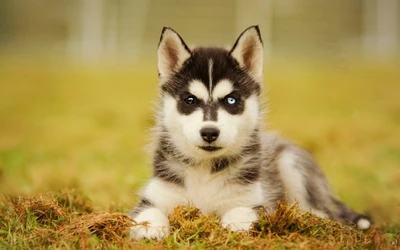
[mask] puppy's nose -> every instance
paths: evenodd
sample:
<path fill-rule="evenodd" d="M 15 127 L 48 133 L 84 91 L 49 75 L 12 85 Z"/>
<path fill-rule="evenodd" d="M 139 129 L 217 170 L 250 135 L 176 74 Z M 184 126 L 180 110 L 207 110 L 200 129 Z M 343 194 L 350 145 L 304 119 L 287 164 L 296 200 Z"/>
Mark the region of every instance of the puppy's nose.
<path fill-rule="evenodd" d="M 202 136 L 203 140 L 209 143 L 214 142 L 218 137 L 220 132 L 217 128 L 207 127 L 200 130 L 201 138 Z"/>

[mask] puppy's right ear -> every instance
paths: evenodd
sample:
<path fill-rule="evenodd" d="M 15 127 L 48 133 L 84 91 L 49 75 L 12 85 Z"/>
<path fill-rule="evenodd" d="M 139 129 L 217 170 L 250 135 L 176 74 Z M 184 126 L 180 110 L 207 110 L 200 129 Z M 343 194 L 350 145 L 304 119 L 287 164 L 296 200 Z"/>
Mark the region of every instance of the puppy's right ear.
<path fill-rule="evenodd" d="M 175 72 L 179 71 L 183 64 L 191 55 L 191 51 L 177 32 L 172 29 L 168 27 L 164 27 L 161 36 L 158 49 L 158 68 L 159 74 L 161 78 L 167 78 L 171 76 Z"/>

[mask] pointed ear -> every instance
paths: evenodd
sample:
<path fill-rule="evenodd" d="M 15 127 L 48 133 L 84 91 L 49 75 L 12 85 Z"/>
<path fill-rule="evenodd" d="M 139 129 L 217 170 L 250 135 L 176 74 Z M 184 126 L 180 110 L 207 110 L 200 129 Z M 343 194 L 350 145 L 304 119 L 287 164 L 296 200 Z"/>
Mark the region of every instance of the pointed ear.
<path fill-rule="evenodd" d="M 259 28 L 257 24 L 256 26 L 251 26 L 241 33 L 230 52 L 231 56 L 238 62 L 241 68 L 248 72 L 251 77 L 258 82 L 262 82 L 263 72 L 263 46 Z"/>
<path fill-rule="evenodd" d="M 175 72 L 179 71 L 185 61 L 191 56 L 191 52 L 188 47 L 180 36 L 172 29 L 168 27 L 164 27 L 161 36 L 158 49 L 158 70 L 161 78 L 169 77 Z"/>

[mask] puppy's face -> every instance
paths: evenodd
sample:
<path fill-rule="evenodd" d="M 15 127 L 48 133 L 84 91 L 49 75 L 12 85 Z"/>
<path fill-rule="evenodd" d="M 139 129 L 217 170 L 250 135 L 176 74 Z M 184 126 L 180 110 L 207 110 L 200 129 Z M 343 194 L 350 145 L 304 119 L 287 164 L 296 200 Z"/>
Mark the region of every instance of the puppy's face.
<path fill-rule="evenodd" d="M 250 27 L 241 34 L 231 51 L 214 48 L 201 48 L 190 50 L 176 32 L 168 28 L 163 30 L 159 48 L 159 64 L 160 82 L 163 98 L 161 124 L 166 131 L 175 147 L 186 156 L 195 159 L 201 159 L 235 155 L 241 151 L 251 138 L 251 134 L 258 128 L 260 115 L 258 98 L 260 93 L 262 77 L 262 44 L 257 27 Z"/>

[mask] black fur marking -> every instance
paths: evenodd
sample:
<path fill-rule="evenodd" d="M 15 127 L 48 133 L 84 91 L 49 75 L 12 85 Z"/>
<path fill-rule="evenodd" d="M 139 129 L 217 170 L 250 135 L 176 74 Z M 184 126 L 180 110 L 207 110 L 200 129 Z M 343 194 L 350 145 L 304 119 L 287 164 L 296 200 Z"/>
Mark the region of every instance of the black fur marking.
<path fill-rule="evenodd" d="M 245 105 L 245 101 L 241 100 L 241 97 L 239 93 L 235 91 L 230 94 L 228 95 L 232 97 L 233 97 L 238 101 L 234 104 L 228 104 L 225 99 L 221 99 L 220 102 L 221 107 L 223 107 L 226 111 L 232 115 L 238 115 L 243 113 Z"/>
<path fill-rule="evenodd" d="M 252 156 L 242 164 L 244 167 L 239 170 L 239 172 L 233 180 L 234 182 L 239 183 L 245 185 L 253 183 L 260 179 L 262 169 L 260 163 L 262 162 L 261 158 L 260 145 L 260 140 L 258 136 L 257 130 L 255 130 L 251 137 L 249 145 L 244 148 L 242 153 L 243 157 Z"/>
<path fill-rule="evenodd" d="M 332 197 L 331 198 L 334 202 L 336 206 L 339 211 L 338 216 L 338 218 L 333 218 L 336 220 L 338 220 L 348 225 L 352 225 L 352 224 L 357 222 L 356 217 L 357 219 L 360 215 L 351 210 L 347 207 L 341 202 Z"/>
<path fill-rule="evenodd" d="M 251 140 L 250 140 L 248 145 L 244 148 L 243 153 L 245 155 L 254 154 L 258 153 L 261 147 L 261 141 L 260 143 L 259 133 L 258 129 L 255 129 L 252 134 L 251 136 Z"/>
<path fill-rule="evenodd" d="M 315 210 L 323 211 L 329 218 L 333 218 L 331 217 L 333 216 L 331 212 L 326 206 L 328 204 L 325 204 L 323 200 L 321 200 L 319 192 L 315 189 L 318 188 L 310 182 L 309 182 L 305 184 L 307 193 L 307 199 L 308 201 L 312 206 Z M 342 208 L 339 209 L 342 211 Z"/>
<path fill-rule="evenodd" d="M 261 148 L 260 144 L 260 140 L 258 136 L 258 130 L 256 129 L 251 136 L 251 140 L 249 141 L 249 145 L 248 145 L 243 149 L 243 153 L 241 153 L 245 156 L 251 155 L 252 157 L 245 162 L 244 161 L 245 168 L 241 170 L 238 176 L 238 179 L 240 183 L 247 184 L 251 183 L 259 179 L 260 175 L 261 168 L 260 163 L 262 162 L 260 152 L 260 148 Z"/>
<path fill-rule="evenodd" d="M 185 101 L 185 99 L 191 96 L 192 96 L 192 94 L 188 92 L 184 92 L 179 95 L 179 98 L 177 102 L 177 108 L 180 113 L 187 115 L 189 115 L 199 108 L 204 106 L 204 102 L 202 100 L 196 99 L 196 101 L 192 104 L 187 104 Z"/>
<path fill-rule="evenodd" d="M 329 208 L 329 205 L 324 198 L 326 198 L 325 192 L 330 188 L 323 183 L 317 182 L 320 180 L 325 180 L 325 177 L 322 172 L 317 166 L 317 164 L 311 155 L 306 151 L 302 149 L 297 148 L 296 150 L 301 150 L 303 156 L 297 160 L 297 164 L 294 166 L 299 169 L 297 170 L 302 172 L 303 177 L 307 182 L 304 183 L 306 189 L 308 202 L 312 205 L 313 209 L 321 211 L 325 213 L 330 219 L 334 216 Z M 342 208 L 337 207 L 342 211 Z M 300 169 L 301 165 L 303 170 Z M 333 198 L 330 199 L 333 200 Z"/>
<path fill-rule="evenodd" d="M 172 171 L 168 165 L 168 163 L 163 160 L 163 156 L 161 156 L 162 154 L 157 155 L 155 161 L 153 165 L 153 176 L 161 179 L 168 182 L 173 183 L 180 186 L 184 186 L 184 182 L 181 177 Z"/>
<path fill-rule="evenodd" d="M 168 144 L 166 140 L 162 138 L 160 144 L 160 145 L 155 154 L 153 161 L 153 176 L 161 179 L 168 182 L 173 183 L 180 186 L 184 186 L 184 180 L 180 177 L 178 173 L 174 172 L 170 167 L 165 154 L 173 156 L 171 150 L 173 149 L 168 148 Z"/>
<path fill-rule="evenodd" d="M 262 163 L 263 161 L 260 180 L 266 184 L 267 186 L 274 187 L 273 190 L 269 190 L 268 197 L 268 207 L 269 211 L 275 209 L 277 204 L 276 201 L 281 201 L 283 202 L 287 200 L 286 193 L 286 189 L 284 184 L 280 176 L 278 165 L 278 161 L 283 151 L 288 147 L 288 143 L 284 141 L 276 141 L 273 139 L 270 141 L 264 141 L 263 143 L 274 145 L 270 147 L 272 148 L 264 149 L 269 151 L 263 155 Z M 267 140 L 264 137 L 263 140 Z"/>
<path fill-rule="evenodd" d="M 233 163 L 233 161 L 226 158 L 224 158 L 216 160 L 213 167 L 211 171 L 211 173 L 216 173 L 221 171 L 228 167 L 229 165 Z"/>
<path fill-rule="evenodd" d="M 181 162 L 187 165 L 192 165 L 193 161 L 193 159 L 186 157 L 180 154 L 179 152 L 171 141 L 171 139 L 167 136 L 165 135 L 160 138 L 160 143 L 158 147 L 157 152 L 159 151 L 163 152 L 164 155 L 168 155 L 170 157 L 174 158 L 176 161 Z M 163 129 L 163 133 L 167 133 L 167 129 Z"/>
<path fill-rule="evenodd" d="M 238 183 L 245 184 L 249 184 L 253 183 L 259 179 L 260 178 L 260 174 L 261 168 L 259 165 L 260 159 L 256 156 L 249 160 L 244 163 L 247 167 L 243 168 L 239 173 L 236 179 Z"/>
<path fill-rule="evenodd" d="M 145 209 L 148 208 L 155 206 L 147 199 L 143 197 L 142 197 L 138 205 L 129 213 L 130 217 L 134 217 Z"/>
<path fill-rule="evenodd" d="M 215 86 L 221 80 L 226 79 L 232 82 L 234 91 L 237 94 L 238 104 L 232 106 L 239 107 L 234 109 L 231 107 L 228 108 L 219 101 L 220 105 L 232 114 L 241 114 L 244 109 L 244 100 L 254 94 L 259 96 L 261 89 L 260 84 L 255 82 L 247 73 L 245 70 L 241 69 L 237 61 L 225 49 L 217 48 L 198 48 L 193 50 L 191 56 L 183 65 L 180 71 L 175 74 L 166 82 L 161 87 L 163 92 L 172 96 L 181 101 L 183 101 L 183 96 L 186 96 L 189 92 L 189 83 L 194 80 L 198 80 L 203 83 L 208 91 L 211 92 Z M 212 79 L 211 89 L 210 90 L 209 63 L 210 58 L 213 62 Z M 178 110 L 182 110 L 182 104 L 178 102 Z M 206 104 L 199 102 L 198 106 L 202 104 L 205 108 Z"/>
<path fill-rule="evenodd" d="M 181 93 L 177 102 L 177 107 L 178 111 L 182 114 L 189 115 L 195 111 L 199 109 L 203 109 L 203 113 L 204 115 L 203 117 L 204 121 L 217 121 L 218 108 L 221 104 L 213 102 L 206 104 L 203 100 L 199 99 L 195 99 L 197 100 L 192 104 L 185 103 L 185 99 L 191 96 L 192 96 L 192 94 L 188 92 L 183 92 L 185 93 Z"/>
<path fill-rule="evenodd" d="M 358 213 L 354 211 L 349 208 L 344 204 L 333 197 L 330 197 L 333 202 L 336 206 L 336 209 L 340 212 L 334 217 L 330 217 L 331 219 L 342 222 L 343 223 L 349 225 L 355 225 L 355 227 L 360 219 L 365 219 L 369 221 L 372 225 L 372 220 L 369 216 Z"/>

